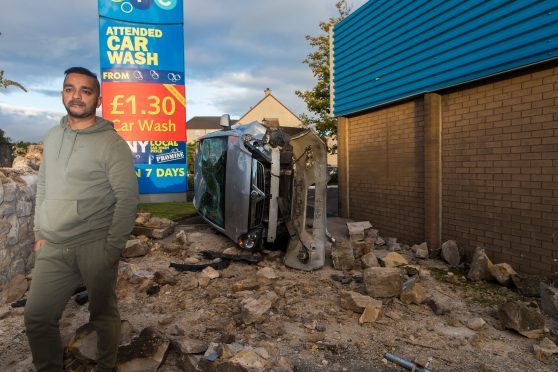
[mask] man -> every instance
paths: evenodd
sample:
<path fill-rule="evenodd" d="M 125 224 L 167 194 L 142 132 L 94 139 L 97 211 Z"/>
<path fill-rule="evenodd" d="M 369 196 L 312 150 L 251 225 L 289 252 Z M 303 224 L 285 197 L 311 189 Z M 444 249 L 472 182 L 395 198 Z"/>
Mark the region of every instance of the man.
<path fill-rule="evenodd" d="M 44 139 L 43 158 L 39 171 L 35 215 L 36 258 L 28 300 L 25 309 L 25 323 L 34 363 L 38 371 L 63 371 L 63 351 L 58 324 L 67 302 L 81 281 L 86 285 L 89 296 L 90 323 L 95 326 L 98 336 L 98 358 L 97 371 L 111 371 L 115 363 L 120 334 L 120 321 L 115 290 L 120 253 L 125 244 L 133 226 L 138 199 L 136 178 L 130 149 L 113 128 L 113 124 L 95 115 L 96 109 L 101 106 L 100 87 L 97 76 L 85 68 L 74 67 L 65 71 L 62 100 L 68 114 L 62 118 L 59 125 L 49 130 Z"/>

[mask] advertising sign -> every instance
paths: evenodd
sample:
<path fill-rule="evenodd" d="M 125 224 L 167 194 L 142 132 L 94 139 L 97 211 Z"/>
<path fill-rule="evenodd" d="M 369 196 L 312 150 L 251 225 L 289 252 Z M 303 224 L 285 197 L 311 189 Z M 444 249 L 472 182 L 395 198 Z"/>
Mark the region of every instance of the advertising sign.
<path fill-rule="evenodd" d="M 99 12 L 99 16 L 123 21 L 147 24 L 179 24 L 183 23 L 183 0 L 99 0 L 98 6 Z"/>
<path fill-rule="evenodd" d="M 103 116 L 114 123 L 116 129 L 132 150 L 141 194 L 169 193 L 186 192 L 187 185 L 186 150 L 186 105 L 184 75 L 183 0 L 99 0 L 99 16 L 100 60 L 103 103 Z"/>
<path fill-rule="evenodd" d="M 137 25 L 101 18 L 99 31 L 101 39 L 100 48 L 101 73 L 103 81 L 140 82 L 145 82 L 169 84 L 184 84 L 184 59 L 183 48 L 184 42 L 182 25 Z"/>
<path fill-rule="evenodd" d="M 141 83 L 124 83 L 104 82 L 103 87 L 103 111 L 104 117 L 113 122 L 117 130 L 124 140 L 163 140 L 186 141 L 184 85 L 178 85 Z"/>

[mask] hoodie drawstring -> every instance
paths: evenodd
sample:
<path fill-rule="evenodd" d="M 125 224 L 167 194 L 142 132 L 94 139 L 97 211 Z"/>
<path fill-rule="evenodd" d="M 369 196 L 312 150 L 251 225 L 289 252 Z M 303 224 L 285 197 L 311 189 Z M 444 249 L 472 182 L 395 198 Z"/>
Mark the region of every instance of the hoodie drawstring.
<path fill-rule="evenodd" d="M 77 132 L 73 132 L 73 140 L 69 151 L 68 156 L 65 163 L 65 168 L 63 169 L 67 169 L 69 162 L 70 158 L 72 155 L 73 151 L 77 138 Z"/>

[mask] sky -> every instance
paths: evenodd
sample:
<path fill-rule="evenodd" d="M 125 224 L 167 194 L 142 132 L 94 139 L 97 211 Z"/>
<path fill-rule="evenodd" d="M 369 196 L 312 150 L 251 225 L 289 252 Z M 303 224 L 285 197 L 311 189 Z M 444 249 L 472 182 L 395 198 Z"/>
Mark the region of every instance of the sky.
<path fill-rule="evenodd" d="M 275 96 L 297 115 L 306 111 L 304 102 L 294 94 L 295 90 L 311 89 L 316 82 L 308 66 L 301 63 L 312 50 L 304 36 L 321 34 L 318 23 L 338 14 L 333 0 L 184 0 L 185 75 L 187 102 L 187 119 L 197 116 L 219 116 L 225 113 L 237 118 L 246 112 L 263 97 L 265 88 L 270 88 Z M 0 126 L 13 141 L 40 141 L 48 129 L 57 124 L 64 112 L 60 97 L 64 69 L 71 66 L 84 66 L 99 74 L 99 48 L 97 0 L 16 0 L 3 5 L 0 14 L 0 70 L 4 70 L 4 78 L 17 81 L 28 89 L 27 94 L 14 87 L 0 90 Z M 353 12 L 367 0 L 349 0 Z"/>

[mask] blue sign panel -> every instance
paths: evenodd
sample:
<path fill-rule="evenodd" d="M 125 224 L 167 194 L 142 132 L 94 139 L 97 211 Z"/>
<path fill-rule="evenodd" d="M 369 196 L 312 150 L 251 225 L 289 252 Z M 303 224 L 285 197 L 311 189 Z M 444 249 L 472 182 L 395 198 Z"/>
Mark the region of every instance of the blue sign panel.
<path fill-rule="evenodd" d="M 186 143 L 182 141 L 126 141 L 134 154 L 134 162 L 137 164 L 184 164 L 186 161 Z"/>
<path fill-rule="evenodd" d="M 184 41 L 182 25 L 159 25 L 133 24 L 100 18 L 100 56 L 103 81 L 130 81 L 166 83 L 178 84 L 183 83 L 184 57 L 183 53 L 177 53 L 177 49 L 182 50 Z M 129 73 L 121 78 L 123 73 Z"/>
<path fill-rule="evenodd" d="M 140 23 L 156 23 L 161 24 L 182 23 L 183 17 L 183 0 L 104 0 L 99 2 L 99 16 L 125 21 Z"/>
<path fill-rule="evenodd" d="M 159 164 L 136 164 L 135 169 L 138 180 L 139 189 L 141 194 L 170 193 L 182 193 L 187 191 L 186 177 L 187 173 L 187 169 L 185 164 L 171 164 L 167 165 Z"/>

